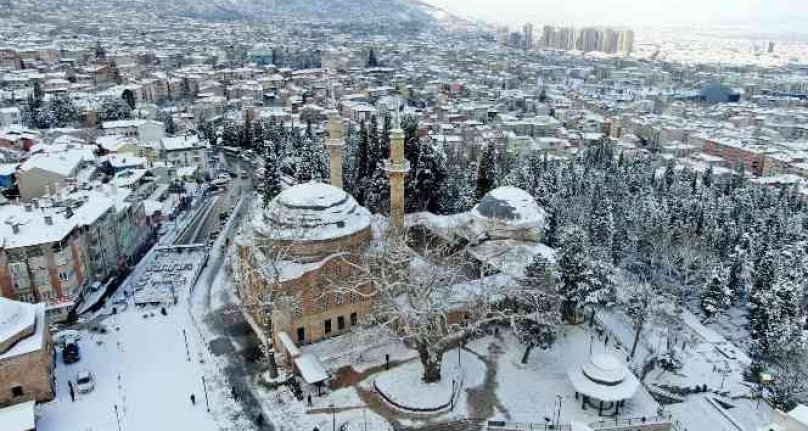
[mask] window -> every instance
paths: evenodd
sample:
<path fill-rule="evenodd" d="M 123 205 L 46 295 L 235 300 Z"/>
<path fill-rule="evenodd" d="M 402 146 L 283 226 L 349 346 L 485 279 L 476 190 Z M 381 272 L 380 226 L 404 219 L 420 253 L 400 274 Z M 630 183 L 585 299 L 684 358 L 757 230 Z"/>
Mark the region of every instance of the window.
<path fill-rule="evenodd" d="M 350 322 L 351 326 L 353 326 L 357 325 L 357 312 L 356 314 L 355 312 L 350 314 Z"/>
<path fill-rule="evenodd" d="M 20 385 L 16 386 L 13 386 L 11 389 L 12 397 L 19 397 L 23 396 L 23 390 L 22 386 L 18 386 Z"/>
<path fill-rule="evenodd" d="M 338 325 L 337 323 L 338 329 L 340 331 L 345 329 L 345 321 L 344 316 L 339 316 L 338 319 Z"/>
<path fill-rule="evenodd" d="M 324 330 L 325 334 L 330 334 L 332 330 L 331 319 L 328 319 L 324 321 Z"/>

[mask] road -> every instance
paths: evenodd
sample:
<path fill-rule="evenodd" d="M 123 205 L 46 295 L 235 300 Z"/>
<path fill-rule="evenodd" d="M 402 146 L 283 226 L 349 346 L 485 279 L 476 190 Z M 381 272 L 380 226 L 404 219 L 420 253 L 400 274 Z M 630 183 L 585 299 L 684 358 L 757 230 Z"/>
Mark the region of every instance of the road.
<path fill-rule="evenodd" d="M 213 232 L 221 231 L 211 247 L 207 265 L 199 277 L 192 296 L 192 312 L 199 325 L 210 350 L 220 363 L 220 368 L 226 377 L 242 407 L 257 429 L 271 431 L 275 429 L 254 391 L 256 377 L 265 370 L 259 341 L 239 309 L 239 302 L 229 275 L 224 270 L 229 241 L 236 234 L 236 229 L 248 206 L 252 188 L 249 178 L 233 178 L 225 192 L 220 194 L 198 226 L 195 234 L 188 236 L 187 241 L 206 242 Z M 225 161 L 231 171 L 241 172 L 241 165 L 237 160 L 229 159 Z M 226 212 L 229 216 L 225 223 L 220 222 L 221 215 Z"/>

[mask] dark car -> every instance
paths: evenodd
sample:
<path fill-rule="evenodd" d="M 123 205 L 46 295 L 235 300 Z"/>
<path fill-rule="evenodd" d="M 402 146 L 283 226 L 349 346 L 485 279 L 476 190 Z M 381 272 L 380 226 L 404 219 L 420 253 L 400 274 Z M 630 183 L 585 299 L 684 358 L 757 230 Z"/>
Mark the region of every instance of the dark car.
<path fill-rule="evenodd" d="M 66 364 L 70 364 L 80 361 L 80 356 L 79 347 L 77 343 L 70 343 L 66 344 L 62 351 L 63 362 Z"/>

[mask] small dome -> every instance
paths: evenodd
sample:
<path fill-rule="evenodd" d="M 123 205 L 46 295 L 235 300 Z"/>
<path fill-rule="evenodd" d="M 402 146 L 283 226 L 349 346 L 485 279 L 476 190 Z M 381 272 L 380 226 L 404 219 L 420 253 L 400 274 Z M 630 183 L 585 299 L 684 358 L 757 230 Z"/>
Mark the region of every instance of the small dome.
<path fill-rule="evenodd" d="M 583 374 L 593 381 L 601 384 L 612 385 L 622 382 L 625 378 L 625 366 L 614 356 L 609 354 L 601 353 L 590 357 L 589 361 L 582 366 Z"/>
<path fill-rule="evenodd" d="M 15 301 L 0 297 L 0 353 L 4 352 L 21 339 L 26 337 L 34 332 L 36 323 L 36 313 L 34 305 Z"/>
<path fill-rule="evenodd" d="M 281 192 L 253 220 L 257 233 L 271 239 L 302 241 L 327 240 L 347 236 L 369 228 L 371 221 L 371 216 L 368 210 L 358 205 L 355 199 L 342 190 L 327 184 L 316 182 L 310 182 L 293 186 Z"/>
<path fill-rule="evenodd" d="M 496 188 L 486 194 L 472 210 L 472 214 L 476 222 L 482 224 L 482 228 L 486 229 L 486 223 L 494 228 L 515 230 L 528 229 L 541 229 L 545 228 L 546 213 L 529 193 L 521 189 L 510 186 Z"/>

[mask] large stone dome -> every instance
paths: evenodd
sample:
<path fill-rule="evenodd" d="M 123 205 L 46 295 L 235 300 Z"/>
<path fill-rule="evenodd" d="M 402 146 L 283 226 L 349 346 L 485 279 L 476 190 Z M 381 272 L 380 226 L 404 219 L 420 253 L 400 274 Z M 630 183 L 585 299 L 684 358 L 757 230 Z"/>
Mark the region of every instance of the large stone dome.
<path fill-rule="evenodd" d="M 330 185 L 317 182 L 310 182 L 293 186 L 283 191 L 274 198 L 265 209 L 260 210 L 253 218 L 254 226 L 257 233 L 270 240 L 289 241 L 326 241 L 353 235 L 369 229 L 371 221 L 371 216 L 368 210 L 358 204 L 355 199 L 344 191 Z"/>
<path fill-rule="evenodd" d="M 479 229 L 495 235 L 531 237 L 536 235 L 540 236 L 546 225 L 546 213 L 529 193 L 516 187 L 506 186 L 490 190 L 471 211 L 474 223 Z"/>
<path fill-rule="evenodd" d="M 36 310 L 34 305 L 15 301 L 0 297 L 0 354 L 6 351 L 18 341 L 23 338 L 27 337 L 34 333 L 36 328 Z"/>

